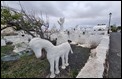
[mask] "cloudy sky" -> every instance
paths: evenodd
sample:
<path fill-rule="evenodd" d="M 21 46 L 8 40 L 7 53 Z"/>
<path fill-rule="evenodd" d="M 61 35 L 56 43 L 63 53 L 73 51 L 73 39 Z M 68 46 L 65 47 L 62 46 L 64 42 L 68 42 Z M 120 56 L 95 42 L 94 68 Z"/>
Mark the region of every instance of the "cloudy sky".
<path fill-rule="evenodd" d="M 64 28 L 75 27 L 76 25 L 87 26 L 93 26 L 99 24 L 108 24 L 109 15 L 110 11 L 112 13 L 111 24 L 121 25 L 121 1 L 20 1 L 24 9 L 31 13 L 30 11 L 34 11 L 36 14 L 36 15 L 40 16 L 40 12 L 44 13 L 43 14 L 43 18 L 45 18 L 46 14 L 45 16 L 46 13 L 49 17 L 50 26 L 52 27 L 55 24 L 59 29 L 59 24 L 57 23 L 57 19 L 58 21 L 60 17 L 65 17 L 65 19 Z M 4 1 L 4 3 L 13 8 L 20 9 L 19 2 L 17 1 Z"/>

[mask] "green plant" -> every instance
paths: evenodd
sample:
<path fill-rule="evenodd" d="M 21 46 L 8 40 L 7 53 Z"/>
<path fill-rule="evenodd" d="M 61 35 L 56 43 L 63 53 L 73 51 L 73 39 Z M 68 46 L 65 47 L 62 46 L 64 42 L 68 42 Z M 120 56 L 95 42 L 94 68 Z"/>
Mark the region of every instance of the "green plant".
<path fill-rule="evenodd" d="M 117 29 L 120 30 L 121 30 L 121 26 L 118 26 Z"/>
<path fill-rule="evenodd" d="M 76 78 L 76 77 L 78 73 L 79 72 L 75 69 L 74 68 L 71 72 L 70 70 L 70 75 L 72 78 Z"/>
<path fill-rule="evenodd" d="M 15 13 L 11 12 L 8 8 L 1 8 L 1 24 L 4 24 L 2 25 L 6 24 L 11 21 L 15 21 L 21 18 L 22 16 L 22 14 L 20 13 Z"/>
<path fill-rule="evenodd" d="M 119 29 L 121 33 L 121 26 L 118 26 L 117 28 L 117 32 Z"/>
<path fill-rule="evenodd" d="M 114 25 L 111 26 L 111 31 L 113 32 L 117 32 L 117 27 Z"/>
<path fill-rule="evenodd" d="M 7 45 L 5 46 L 1 46 L 1 56 L 5 56 L 4 55 L 12 53 L 12 52 L 14 48 L 15 47 L 11 45 Z"/>

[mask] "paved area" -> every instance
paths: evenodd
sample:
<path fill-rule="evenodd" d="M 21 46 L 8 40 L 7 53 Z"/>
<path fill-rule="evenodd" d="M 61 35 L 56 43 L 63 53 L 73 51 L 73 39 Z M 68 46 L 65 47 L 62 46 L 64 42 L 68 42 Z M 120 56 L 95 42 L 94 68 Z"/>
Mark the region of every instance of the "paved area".
<path fill-rule="evenodd" d="M 110 46 L 108 58 L 109 66 L 108 77 L 111 78 L 121 78 L 121 33 L 110 33 Z"/>

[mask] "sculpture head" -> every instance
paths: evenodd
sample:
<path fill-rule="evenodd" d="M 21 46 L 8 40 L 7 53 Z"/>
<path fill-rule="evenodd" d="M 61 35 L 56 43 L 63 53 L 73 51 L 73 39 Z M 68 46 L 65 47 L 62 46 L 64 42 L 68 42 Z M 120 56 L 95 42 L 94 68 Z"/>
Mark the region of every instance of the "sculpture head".
<path fill-rule="evenodd" d="M 46 53 L 45 49 L 38 49 L 40 50 L 35 50 L 34 53 L 36 57 L 36 58 L 40 58 L 42 60 L 46 58 Z"/>
<path fill-rule="evenodd" d="M 37 50 L 32 49 L 36 57 L 36 58 L 40 58 L 42 55 L 41 49 L 35 49 Z"/>
<path fill-rule="evenodd" d="M 41 58 L 42 59 L 46 58 L 46 53 L 45 49 L 46 51 L 49 46 L 51 47 L 54 46 L 53 44 L 46 40 L 39 38 L 36 37 L 36 38 L 31 39 L 31 41 L 29 43 L 30 48 L 32 49 L 36 57 L 37 58 Z"/>

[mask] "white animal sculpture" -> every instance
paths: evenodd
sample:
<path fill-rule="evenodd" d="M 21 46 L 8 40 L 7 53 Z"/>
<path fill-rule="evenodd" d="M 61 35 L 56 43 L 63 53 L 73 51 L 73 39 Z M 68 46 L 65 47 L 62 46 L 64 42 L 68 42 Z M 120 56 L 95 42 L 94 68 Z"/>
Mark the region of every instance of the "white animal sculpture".
<path fill-rule="evenodd" d="M 29 43 L 29 44 L 31 48 L 34 52 L 37 58 L 39 58 L 43 55 L 42 54 L 41 50 L 44 49 L 46 50 L 47 54 L 47 58 L 50 64 L 50 71 L 51 73 L 50 78 L 54 78 L 55 76 L 55 74 L 59 74 L 60 73 L 59 68 L 59 59 L 61 56 L 62 60 L 62 69 L 63 69 L 67 68 L 65 67 L 69 65 L 68 60 L 68 55 L 71 50 L 71 53 L 73 53 L 71 48 L 69 42 L 66 42 L 61 44 L 57 46 L 55 46 L 50 42 L 47 40 L 39 38 L 33 38 Z M 54 74 L 54 69 L 56 69 L 56 70 Z"/>

